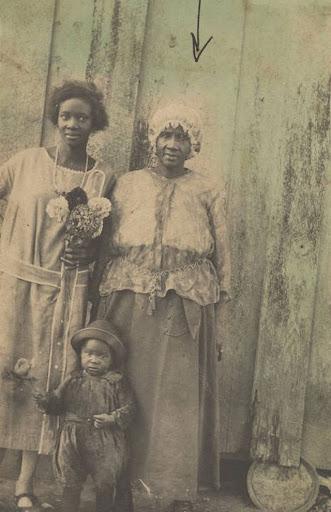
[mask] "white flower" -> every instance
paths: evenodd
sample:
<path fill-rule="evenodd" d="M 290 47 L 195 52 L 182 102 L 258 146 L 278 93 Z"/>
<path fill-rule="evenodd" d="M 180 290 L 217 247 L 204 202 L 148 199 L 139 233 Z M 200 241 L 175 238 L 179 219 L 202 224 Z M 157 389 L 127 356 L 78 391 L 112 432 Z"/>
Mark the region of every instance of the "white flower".
<path fill-rule="evenodd" d="M 59 196 L 59 197 L 51 199 L 47 205 L 46 210 L 50 218 L 55 218 L 59 222 L 65 221 L 67 218 L 69 214 L 69 206 L 67 201 L 64 196 Z"/>
<path fill-rule="evenodd" d="M 111 203 L 107 198 L 97 197 L 92 197 L 88 202 L 88 206 L 102 219 L 109 216 L 112 207 Z"/>
<path fill-rule="evenodd" d="M 98 221 L 99 225 L 97 229 L 93 234 L 92 237 L 93 239 L 96 238 L 101 235 L 103 228 L 103 221 L 101 217 L 98 217 Z"/>
<path fill-rule="evenodd" d="M 17 376 L 22 377 L 26 377 L 28 374 L 31 368 L 31 364 L 28 360 L 24 358 L 20 358 L 16 363 L 14 369 L 14 374 Z"/>

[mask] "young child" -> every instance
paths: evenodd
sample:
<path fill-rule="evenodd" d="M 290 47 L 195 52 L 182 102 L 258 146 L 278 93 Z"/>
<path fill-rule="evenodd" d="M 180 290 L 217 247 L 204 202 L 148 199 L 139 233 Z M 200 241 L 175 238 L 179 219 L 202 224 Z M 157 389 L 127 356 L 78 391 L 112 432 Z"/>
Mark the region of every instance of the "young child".
<path fill-rule="evenodd" d="M 127 381 L 119 371 L 115 371 L 123 361 L 125 356 L 125 348 L 110 324 L 103 320 L 97 320 L 77 332 L 71 340 L 72 346 L 79 356 L 81 368 L 70 375 L 58 389 L 45 395 L 36 394 L 35 399 L 40 409 L 49 414 L 61 415 L 62 419 L 62 426 L 60 431 L 54 458 L 56 475 L 63 486 L 63 512 L 71 512 L 78 511 L 82 486 L 88 474 L 92 476 L 96 489 L 96 512 L 113 512 L 116 488 L 126 469 L 128 458 L 128 446 L 125 432 L 132 419 L 135 407 L 133 396 Z"/>

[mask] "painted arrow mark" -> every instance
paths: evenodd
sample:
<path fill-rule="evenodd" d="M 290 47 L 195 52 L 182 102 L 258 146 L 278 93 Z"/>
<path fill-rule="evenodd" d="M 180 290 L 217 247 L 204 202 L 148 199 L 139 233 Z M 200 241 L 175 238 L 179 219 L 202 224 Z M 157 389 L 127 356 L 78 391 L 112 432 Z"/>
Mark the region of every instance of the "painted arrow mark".
<path fill-rule="evenodd" d="M 210 43 L 213 38 L 213 36 L 210 37 L 202 47 L 200 47 L 200 24 L 201 8 L 201 4 L 202 0 L 198 0 L 198 8 L 197 23 L 197 27 L 196 34 L 192 33 L 191 31 L 192 43 L 193 55 L 195 62 L 199 62 L 199 59 L 209 43 Z"/>

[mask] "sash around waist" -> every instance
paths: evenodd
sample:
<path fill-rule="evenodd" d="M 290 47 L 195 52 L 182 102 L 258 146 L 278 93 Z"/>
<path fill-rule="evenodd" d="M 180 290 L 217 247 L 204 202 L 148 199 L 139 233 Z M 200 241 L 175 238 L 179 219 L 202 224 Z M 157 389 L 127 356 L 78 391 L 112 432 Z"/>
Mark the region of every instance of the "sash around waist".
<path fill-rule="evenodd" d="M 61 289 L 61 283 L 62 275 L 60 271 L 49 270 L 39 266 L 31 264 L 9 257 L 5 257 L 4 255 L 0 255 L 0 271 L 22 280 L 41 285 L 46 285 Z M 88 286 L 89 269 L 79 270 L 77 276 L 77 286 Z"/>
<path fill-rule="evenodd" d="M 82 417 L 72 412 L 66 412 L 63 419 L 65 423 L 73 423 L 86 424 L 93 425 L 94 419 L 93 421 L 93 417 Z"/>

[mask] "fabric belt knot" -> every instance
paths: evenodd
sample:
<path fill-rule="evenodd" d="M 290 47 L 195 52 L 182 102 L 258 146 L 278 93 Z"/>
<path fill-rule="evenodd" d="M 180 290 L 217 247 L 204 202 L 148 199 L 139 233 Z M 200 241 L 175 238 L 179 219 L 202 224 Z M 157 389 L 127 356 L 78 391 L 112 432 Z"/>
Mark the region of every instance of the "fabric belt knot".
<path fill-rule="evenodd" d="M 151 272 L 151 288 L 150 292 L 148 296 L 149 302 L 147 313 L 149 315 L 153 315 L 153 313 L 156 309 L 156 299 L 158 292 L 162 292 L 164 288 L 166 279 L 168 278 L 171 273 L 174 273 L 189 270 L 194 270 L 208 260 L 203 258 L 199 258 L 193 262 L 183 266 L 172 269 L 163 270 Z"/>

